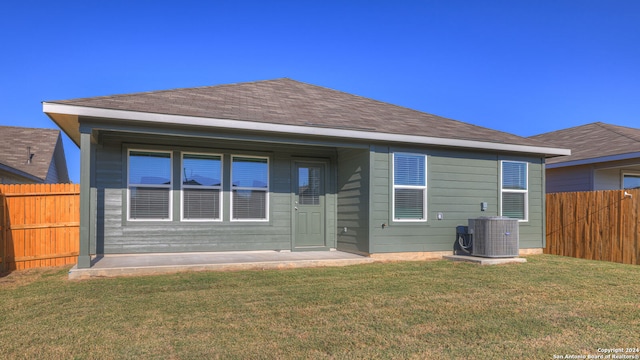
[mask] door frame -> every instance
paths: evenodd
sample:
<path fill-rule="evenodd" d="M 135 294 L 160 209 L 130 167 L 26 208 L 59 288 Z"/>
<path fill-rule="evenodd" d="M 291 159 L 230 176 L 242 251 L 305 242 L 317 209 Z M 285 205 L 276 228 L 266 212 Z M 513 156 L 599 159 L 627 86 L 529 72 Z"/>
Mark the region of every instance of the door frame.
<path fill-rule="evenodd" d="M 331 165 L 332 163 L 330 159 L 306 158 L 292 158 L 291 165 L 291 173 L 290 177 L 291 185 L 291 194 L 290 207 L 291 215 L 290 219 L 291 223 L 291 251 L 327 251 L 333 247 L 328 243 L 330 230 L 327 227 L 329 214 L 333 207 L 329 206 L 328 195 L 333 187 L 331 173 Z M 323 220 L 324 246 L 296 247 L 297 222 L 296 209 L 296 205 L 298 186 L 298 164 L 319 164 L 324 166 L 324 175 L 322 180 L 324 181 L 324 212 Z"/>

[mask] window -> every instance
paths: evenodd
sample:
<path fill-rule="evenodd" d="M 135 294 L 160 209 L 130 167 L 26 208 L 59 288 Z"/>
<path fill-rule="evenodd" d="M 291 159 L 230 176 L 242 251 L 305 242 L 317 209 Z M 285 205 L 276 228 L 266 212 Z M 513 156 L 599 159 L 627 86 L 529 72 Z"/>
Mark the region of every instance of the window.
<path fill-rule="evenodd" d="M 528 175 L 528 164 L 524 162 L 502 161 L 501 164 L 502 169 L 501 174 L 501 216 L 523 220 L 527 220 L 528 214 L 528 183 L 527 179 Z"/>
<path fill-rule="evenodd" d="M 211 220 L 221 220 L 222 161 L 221 155 L 213 155 L 182 153 L 182 220 L 198 220 L 202 221 Z"/>
<path fill-rule="evenodd" d="M 636 189 L 640 188 L 640 174 L 623 174 L 623 189 Z"/>
<path fill-rule="evenodd" d="M 130 150 L 128 158 L 128 182 L 129 204 L 129 220 L 171 220 L 171 190 L 172 186 L 171 175 L 172 169 L 171 164 L 172 156 L 170 152 L 143 151 Z"/>
<path fill-rule="evenodd" d="M 393 218 L 397 221 L 426 221 L 426 156 L 417 154 L 395 153 L 393 156 Z"/>
<path fill-rule="evenodd" d="M 268 172 L 268 159 L 263 157 L 232 156 L 231 173 L 232 190 L 231 215 L 231 220 L 268 220 L 267 212 L 268 206 L 269 179 Z"/>

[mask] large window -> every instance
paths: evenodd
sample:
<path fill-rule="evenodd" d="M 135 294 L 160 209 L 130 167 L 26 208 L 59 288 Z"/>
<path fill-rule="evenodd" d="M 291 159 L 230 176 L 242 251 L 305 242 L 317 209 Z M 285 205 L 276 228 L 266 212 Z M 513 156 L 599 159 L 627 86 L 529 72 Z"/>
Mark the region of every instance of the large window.
<path fill-rule="evenodd" d="M 626 189 L 636 189 L 640 188 L 640 174 L 631 174 L 625 173 L 627 174 L 623 174 L 623 188 Z"/>
<path fill-rule="evenodd" d="M 527 220 L 528 216 L 528 166 L 527 162 L 501 161 L 501 216 L 523 220 Z"/>
<path fill-rule="evenodd" d="M 182 156 L 182 220 L 197 220 L 201 221 L 212 220 L 221 220 L 222 188 L 222 159 L 220 155 L 213 155 L 184 153 Z"/>
<path fill-rule="evenodd" d="M 171 220 L 171 193 L 172 183 L 171 179 L 172 167 L 172 157 L 171 152 L 144 151 L 130 150 L 128 156 L 128 182 L 129 204 L 129 220 Z"/>
<path fill-rule="evenodd" d="M 398 153 L 394 153 L 393 158 L 393 218 L 397 221 L 426 221 L 427 186 L 426 181 L 426 156 L 418 154 Z"/>
<path fill-rule="evenodd" d="M 268 220 L 268 207 L 269 175 L 268 158 L 262 157 L 236 156 L 232 156 L 231 172 L 232 194 L 232 201 L 231 220 Z"/>

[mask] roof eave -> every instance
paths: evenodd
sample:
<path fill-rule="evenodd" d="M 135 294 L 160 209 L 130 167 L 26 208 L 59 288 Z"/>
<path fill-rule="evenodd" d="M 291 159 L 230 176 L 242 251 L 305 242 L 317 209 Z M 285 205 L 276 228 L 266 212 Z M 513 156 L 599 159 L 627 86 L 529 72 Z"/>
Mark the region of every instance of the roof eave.
<path fill-rule="evenodd" d="M 408 143 L 418 144 L 502 151 L 537 154 L 548 156 L 559 156 L 572 154 L 569 149 L 513 144 L 488 142 L 473 140 L 444 138 L 410 135 L 383 133 L 368 131 L 289 125 L 240 120 L 223 119 L 154 113 L 80 106 L 48 102 L 43 102 L 43 110 L 78 146 L 79 142 L 79 130 L 77 123 L 79 116 L 146 122 L 168 125 L 186 125 L 211 127 L 234 130 L 245 130 L 287 134 L 321 136 L 350 139 Z M 75 126 L 68 123 L 68 116 L 75 116 Z"/>
<path fill-rule="evenodd" d="M 0 170 L 3 170 L 14 174 L 32 181 L 41 182 L 45 181 L 44 180 L 44 179 L 34 175 L 26 172 L 7 165 L 3 164 L 0 163 Z"/>
<path fill-rule="evenodd" d="M 640 152 L 631 152 L 633 153 L 619 154 L 613 155 L 594 158 L 572 160 L 550 164 L 546 164 L 546 168 L 550 169 L 555 168 L 567 167 L 574 166 L 587 165 L 599 163 L 608 162 L 627 160 L 636 158 L 640 159 Z"/>

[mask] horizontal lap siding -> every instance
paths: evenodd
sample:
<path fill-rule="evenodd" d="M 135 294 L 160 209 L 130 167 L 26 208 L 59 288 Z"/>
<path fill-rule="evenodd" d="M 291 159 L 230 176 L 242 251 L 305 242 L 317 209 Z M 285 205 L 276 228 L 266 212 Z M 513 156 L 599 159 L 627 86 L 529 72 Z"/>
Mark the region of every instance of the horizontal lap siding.
<path fill-rule="evenodd" d="M 368 218 L 369 204 L 369 149 L 343 149 L 338 152 L 338 197 L 337 202 L 338 250 L 369 253 L 369 234 Z"/>
<path fill-rule="evenodd" d="M 390 152 L 395 150 L 380 146 L 372 155 L 372 186 L 374 203 L 371 210 L 372 226 L 372 253 L 431 251 L 453 251 L 457 225 L 467 225 L 468 219 L 484 216 L 497 216 L 499 212 L 499 157 L 495 154 L 469 153 L 458 151 L 432 150 L 413 150 L 427 155 L 427 183 L 428 201 L 427 208 L 428 220 L 424 222 L 396 222 L 391 219 L 392 195 L 390 194 L 392 187 Z M 541 160 L 536 158 L 509 158 L 529 162 L 529 176 L 530 182 L 529 201 L 530 221 L 520 225 L 521 239 L 521 247 L 542 247 L 542 172 Z M 481 202 L 485 202 L 489 205 L 487 211 L 481 211 Z M 438 213 L 442 213 L 443 219 L 437 220 Z M 402 149 L 397 151 L 411 152 L 411 149 Z M 382 228 L 381 223 L 388 223 L 388 227 Z"/>
<path fill-rule="evenodd" d="M 588 191 L 593 190 L 592 176 L 592 170 L 590 166 L 585 165 L 583 166 L 575 166 L 563 168 L 550 168 L 546 169 L 546 192 L 549 193 L 573 191 Z"/>
<path fill-rule="evenodd" d="M 263 148 L 266 152 L 260 153 L 259 148 L 251 149 L 251 154 L 261 155 L 270 155 L 270 209 L 269 222 L 233 222 L 226 220 L 222 222 L 191 222 L 179 221 L 179 211 L 174 212 L 174 221 L 134 222 L 126 221 L 126 177 L 125 173 L 126 149 L 119 141 L 104 141 L 96 150 L 97 225 L 96 236 L 91 245 L 92 253 L 106 254 L 151 252 L 225 251 L 244 250 L 291 250 L 291 186 L 290 182 L 292 153 L 279 150 L 274 147 Z M 327 216 L 328 244 L 335 247 L 335 216 Z M 225 149 L 225 161 L 229 158 L 228 154 L 243 154 L 251 147 L 235 144 L 239 149 Z M 230 195 L 223 195 L 223 211 L 228 220 Z M 335 208 L 335 194 L 328 193 L 327 206 Z M 182 144 L 182 151 L 203 151 L 202 143 L 194 150 L 184 148 L 195 143 Z M 331 156 L 331 150 L 311 151 L 314 156 L 322 155 Z M 173 208 L 179 207 L 179 192 L 174 189 Z M 304 155 L 306 150 L 300 150 L 294 155 Z M 130 145 L 134 148 L 145 148 L 145 146 Z"/>

